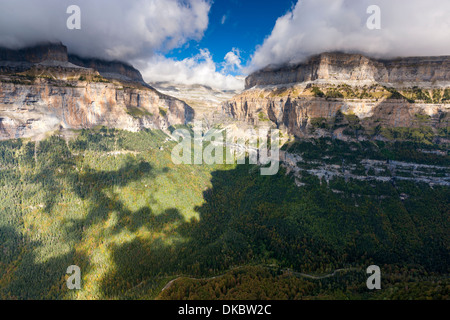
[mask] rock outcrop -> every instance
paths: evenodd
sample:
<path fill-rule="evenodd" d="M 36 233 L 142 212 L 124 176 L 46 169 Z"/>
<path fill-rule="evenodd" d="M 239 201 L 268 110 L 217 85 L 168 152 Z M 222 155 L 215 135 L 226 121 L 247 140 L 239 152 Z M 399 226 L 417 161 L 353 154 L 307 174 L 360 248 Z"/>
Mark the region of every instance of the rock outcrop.
<path fill-rule="evenodd" d="M 61 129 L 79 129 L 103 126 L 135 131 L 145 128 L 167 129 L 170 125 L 185 124 L 193 119 L 194 111 L 185 103 L 175 98 L 162 94 L 145 84 L 139 71 L 122 62 L 109 62 L 96 59 L 84 59 L 66 54 L 68 49 L 61 44 L 51 44 L 15 51 L 0 48 L 0 140 L 27 137 L 39 137 L 50 131 Z"/>

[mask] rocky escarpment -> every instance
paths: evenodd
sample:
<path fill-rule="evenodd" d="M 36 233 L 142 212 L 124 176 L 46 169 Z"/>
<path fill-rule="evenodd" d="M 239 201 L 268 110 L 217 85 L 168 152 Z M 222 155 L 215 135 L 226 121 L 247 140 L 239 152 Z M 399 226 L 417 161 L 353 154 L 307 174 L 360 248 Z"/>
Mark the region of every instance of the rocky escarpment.
<path fill-rule="evenodd" d="M 68 58 L 70 63 L 79 66 L 96 70 L 105 78 L 110 79 L 118 79 L 124 81 L 138 82 L 143 84 L 145 83 L 140 72 L 132 66 L 122 62 L 118 61 L 106 61 L 98 59 L 94 59 L 82 58 L 78 56 L 74 55 L 69 55 Z"/>
<path fill-rule="evenodd" d="M 134 131 L 144 128 L 167 129 L 170 125 L 185 124 L 193 120 L 194 112 L 187 104 L 177 99 L 160 93 L 144 83 L 141 74 L 131 66 L 120 62 L 108 62 L 69 57 L 66 48 L 62 45 L 43 45 L 34 48 L 19 50 L 15 56 L 11 50 L 2 49 L 2 58 L 11 60 L 0 61 L 0 139 L 6 139 L 26 137 L 38 137 L 50 131 L 61 129 L 78 129 L 105 126 Z"/>
<path fill-rule="evenodd" d="M 168 97 L 146 88 L 126 88 L 113 83 L 77 82 L 71 82 L 71 86 L 52 83 L 38 79 L 32 85 L 9 83 L 0 83 L 0 139 L 31 137 L 61 128 L 70 129 L 92 128 L 98 126 L 107 126 L 132 131 L 137 131 L 143 128 L 150 128 L 167 129 L 169 125 L 184 124 L 192 119 L 191 109 L 184 103 L 176 99 Z"/>
<path fill-rule="evenodd" d="M 247 90 L 224 104 L 223 112 L 235 119 L 256 125 L 273 126 L 298 137 L 319 136 L 329 136 L 341 138 L 360 138 L 369 136 L 388 137 L 407 128 L 405 135 L 414 136 L 419 139 L 420 135 L 432 135 L 438 139 L 448 141 L 449 136 L 450 88 L 450 57 L 407 58 L 388 61 L 376 60 L 359 55 L 341 54 L 323 54 L 315 57 L 305 64 L 275 68 L 267 68 L 249 76 L 246 80 Z"/>
<path fill-rule="evenodd" d="M 359 100 L 331 99 L 311 97 L 264 97 L 257 92 L 248 92 L 224 104 L 224 112 L 235 119 L 250 123 L 258 126 L 272 124 L 284 131 L 299 137 L 305 137 L 313 133 L 334 135 L 339 138 L 343 138 L 348 125 L 353 125 L 356 131 L 374 133 L 384 128 L 414 128 L 419 129 L 427 127 L 441 136 L 445 137 L 449 122 L 450 104 L 409 103 L 402 100 Z"/>
<path fill-rule="evenodd" d="M 5 48 L 0 48 L 0 61 L 23 62 L 34 63 L 38 63 L 44 61 L 55 61 L 68 62 L 68 52 L 66 47 L 60 43 L 46 43 L 44 44 L 39 44 L 35 46 L 27 48 L 16 50 Z"/>
<path fill-rule="evenodd" d="M 251 75 L 246 80 L 246 89 L 258 86 L 277 85 L 308 82 L 316 82 L 356 84 L 378 84 L 396 87 L 414 86 L 429 87 L 446 86 L 450 84 L 450 56 L 438 57 L 423 57 L 401 58 L 390 60 L 378 60 L 358 54 L 330 53 L 325 53 L 312 57 L 305 63 L 280 67 L 270 66 Z"/>

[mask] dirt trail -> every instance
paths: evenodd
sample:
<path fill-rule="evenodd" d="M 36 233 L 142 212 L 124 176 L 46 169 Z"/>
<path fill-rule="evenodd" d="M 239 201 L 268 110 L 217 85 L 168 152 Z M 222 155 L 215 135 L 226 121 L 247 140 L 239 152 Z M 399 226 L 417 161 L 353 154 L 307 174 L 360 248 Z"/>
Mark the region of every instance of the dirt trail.
<path fill-rule="evenodd" d="M 359 271 L 362 269 L 354 268 L 340 268 L 329 274 L 319 276 L 302 273 L 293 271 L 289 269 L 281 269 L 280 271 L 284 272 L 288 272 L 297 277 L 302 277 L 311 279 L 315 280 L 319 280 L 333 277 L 340 273 L 350 271 Z M 168 282 L 161 291 L 161 293 L 168 289 L 177 281 L 181 279 L 185 279 L 197 281 L 208 281 L 216 279 L 223 277 L 229 273 L 233 271 L 247 267 L 248 266 L 241 266 L 239 267 L 233 268 L 229 270 L 225 273 L 220 275 L 215 276 L 206 278 L 197 278 L 186 276 L 180 276 Z M 267 269 L 273 269 L 273 267 L 267 266 L 257 266 Z"/>

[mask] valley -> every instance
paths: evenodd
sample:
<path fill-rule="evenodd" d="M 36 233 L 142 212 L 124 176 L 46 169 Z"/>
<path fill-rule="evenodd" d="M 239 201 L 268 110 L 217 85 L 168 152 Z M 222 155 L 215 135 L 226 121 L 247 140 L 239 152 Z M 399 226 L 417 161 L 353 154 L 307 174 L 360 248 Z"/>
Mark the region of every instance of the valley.
<path fill-rule="evenodd" d="M 450 234 L 449 73 L 448 57 L 416 58 L 382 61 L 356 55 L 326 53 L 297 66 L 271 67 L 248 76 L 243 92 L 228 92 L 201 86 L 187 86 L 165 83 L 145 84 L 138 70 L 124 63 L 81 58 L 68 53 L 64 45 L 58 44 L 14 52 L 0 49 L 0 269 L 0 299 L 205 299 L 280 300 L 308 299 L 449 299 Z M 195 121 L 203 121 L 202 143 L 214 132 L 228 132 L 239 139 L 259 129 L 277 129 L 282 143 L 279 172 L 271 176 L 260 175 L 260 164 L 249 164 L 249 146 L 238 142 L 218 144 L 226 153 L 239 148 L 247 163 L 174 164 L 171 153 L 177 142 L 172 133 L 178 128 L 192 133 Z M 369 291 L 366 286 L 368 265 L 379 265 L 383 273 L 383 290 Z M 82 290 L 68 290 L 66 268 L 76 264 L 82 271 Z"/>

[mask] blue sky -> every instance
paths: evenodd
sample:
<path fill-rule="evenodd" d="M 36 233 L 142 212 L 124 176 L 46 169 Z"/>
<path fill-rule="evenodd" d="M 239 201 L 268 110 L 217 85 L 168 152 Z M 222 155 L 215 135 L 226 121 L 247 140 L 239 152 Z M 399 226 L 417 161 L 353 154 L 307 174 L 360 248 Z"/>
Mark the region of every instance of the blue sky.
<path fill-rule="evenodd" d="M 214 0 L 209 13 L 209 24 L 207 29 L 204 34 L 203 38 L 199 41 L 192 40 L 181 47 L 170 52 L 165 56 L 180 60 L 197 55 L 200 49 L 208 49 L 212 56 L 214 62 L 219 65 L 223 62 L 225 55 L 234 48 L 239 50 L 243 65 L 246 65 L 258 45 L 262 45 L 265 38 L 270 35 L 278 18 L 285 14 L 295 5 L 296 1 L 290 0 Z"/>

